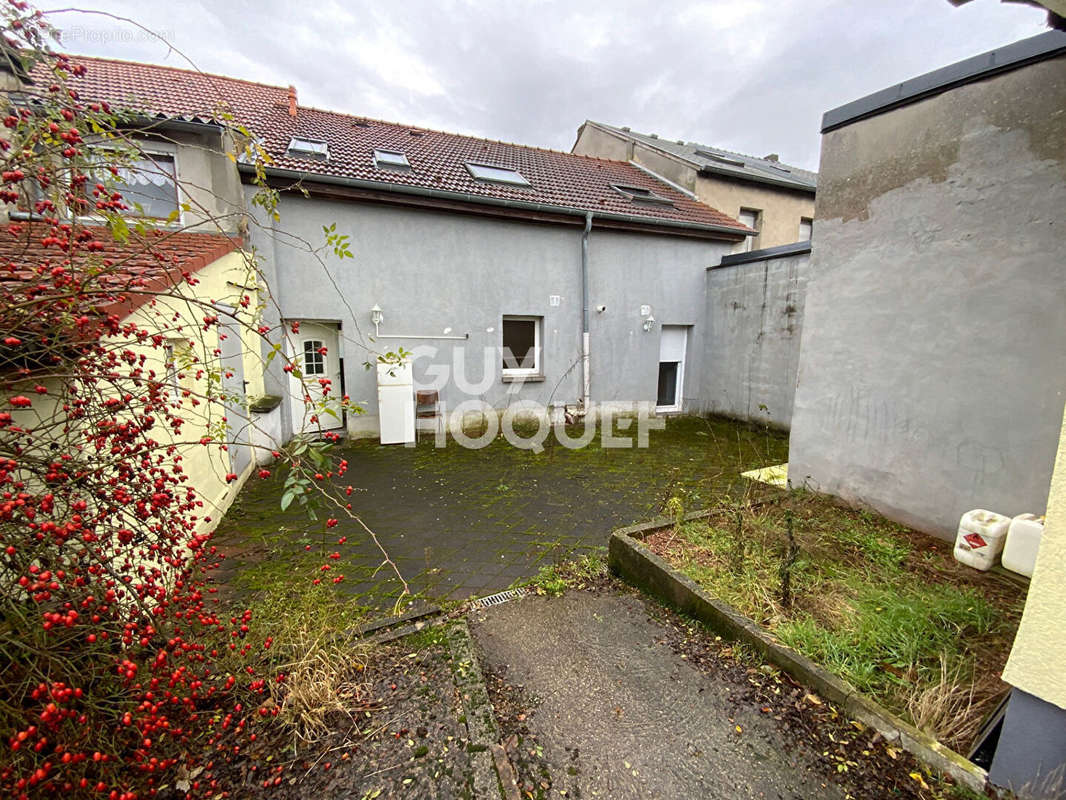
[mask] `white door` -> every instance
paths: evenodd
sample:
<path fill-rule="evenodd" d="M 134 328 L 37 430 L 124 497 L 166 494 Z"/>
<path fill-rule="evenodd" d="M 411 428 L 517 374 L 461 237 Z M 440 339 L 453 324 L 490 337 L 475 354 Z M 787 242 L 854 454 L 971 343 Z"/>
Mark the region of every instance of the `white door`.
<path fill-rule="evenodd" d="M 290 381 L 290 392 L 294 434 L 343 428 L 343 419 L 340 401 L 342 395 L 341 360 L 338 328 L 332 325 L 300 321 L 298 333 L 288 332 L 289 351 L 295 368 Z"/>
<path fill-rule="evenodd" d="M 656 411 L 680 411 L 682 405 L 684 369 L 687 342 L 688 326 L 663 325 L 661 330 Z"/>

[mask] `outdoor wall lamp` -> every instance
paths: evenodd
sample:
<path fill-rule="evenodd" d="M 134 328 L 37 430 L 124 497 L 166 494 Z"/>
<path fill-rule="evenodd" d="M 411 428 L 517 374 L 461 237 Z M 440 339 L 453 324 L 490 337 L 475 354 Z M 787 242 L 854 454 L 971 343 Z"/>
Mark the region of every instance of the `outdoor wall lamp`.
<path fill-rule="evenodd" d="M 378 304 L 375 304 L 370 310 L 370 319 L 375 328 L 375 336 L 377 336 L 379 332 L 379 326 L 383 320 L 383 314 L 382 310 Z"/>

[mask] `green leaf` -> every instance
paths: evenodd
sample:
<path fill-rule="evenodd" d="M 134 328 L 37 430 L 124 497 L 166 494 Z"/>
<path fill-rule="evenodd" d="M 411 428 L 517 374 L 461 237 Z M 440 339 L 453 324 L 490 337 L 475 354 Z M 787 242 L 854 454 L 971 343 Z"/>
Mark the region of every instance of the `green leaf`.
<path fill-rule="evenodd" d="M 282 511 L 285 511 L 296 497 L 296 491 L 287 491 L 282 497 L 280 505 Z"/>

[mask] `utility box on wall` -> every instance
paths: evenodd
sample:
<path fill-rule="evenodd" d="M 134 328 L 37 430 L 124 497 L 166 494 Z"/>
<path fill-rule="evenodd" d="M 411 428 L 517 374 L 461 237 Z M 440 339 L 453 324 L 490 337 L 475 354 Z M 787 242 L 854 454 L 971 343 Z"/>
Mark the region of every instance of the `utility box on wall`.
<path fill-rule="evenodd" d="M 379 428 L 381 444 L 407 444 L 415 441 L 415 402 L 413 384 L 412 365 L 408 362 L 396 364 L 377 364 L 377 371 Z"/>

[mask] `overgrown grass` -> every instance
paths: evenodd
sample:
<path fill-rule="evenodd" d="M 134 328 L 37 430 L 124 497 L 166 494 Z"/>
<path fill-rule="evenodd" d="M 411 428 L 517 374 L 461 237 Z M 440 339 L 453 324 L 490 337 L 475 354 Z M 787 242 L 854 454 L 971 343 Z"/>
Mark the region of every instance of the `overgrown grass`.
<path fill-rule="evenodd" d="M 739 506 L 726 507 L 706 521 L 684 524 L 648 539 L 653 549 L 714 594 L 766 626 L 785 643 L 806 654 L 875 699 L 951 745 L 966 750 L 983 717 L 1004 687 L 997 678 L 1013 639 L 1024 599 L 1022 590 L 998 577 L 977 573 L 953 562 L 948 544 L 907 529 L 871 513 L 841 507 L 822 496 L 774 491 Z M 792 604 L 781 603 L 781 573 L 786 547 L 786 517 L 792 517 L 800 553 L 790 570 Z"/>
<path fill-rule="evenodd" d="M 312 742 L 329 733 L 338 715 L 349 716 L 359 707 L 367 688 L 362 678 L 371 650 L 369 645 L 353 641 L 352 633 L 364 619 L 357 609 L 328 585 L 306 586 L 294 592 L 289 584 L 281 583 L 275 589 L 259 591 L 249 604 L 254 617 L 267 620 L 269 625 L 252 626 L 245 642 L 269 664 L 272 672 L 281 672 L 285 679 L 271 683 L 270 710 L 277 705 L 279 719 L 289 727 L 297 738 Z"/>
<path fill-rule="evenodd" d="M 536 576 L 528 580 L 519 582 L 514 585 L 528 587 L 539 593 L 551 596 L 558 596 L 570 588 L 582 588 L 590 583 L 607 575 L 608 567 L 606 556 L 606 549 L 602 547 L 591 553 L 586 554 L 575 560 L 541 567 Z"/>

